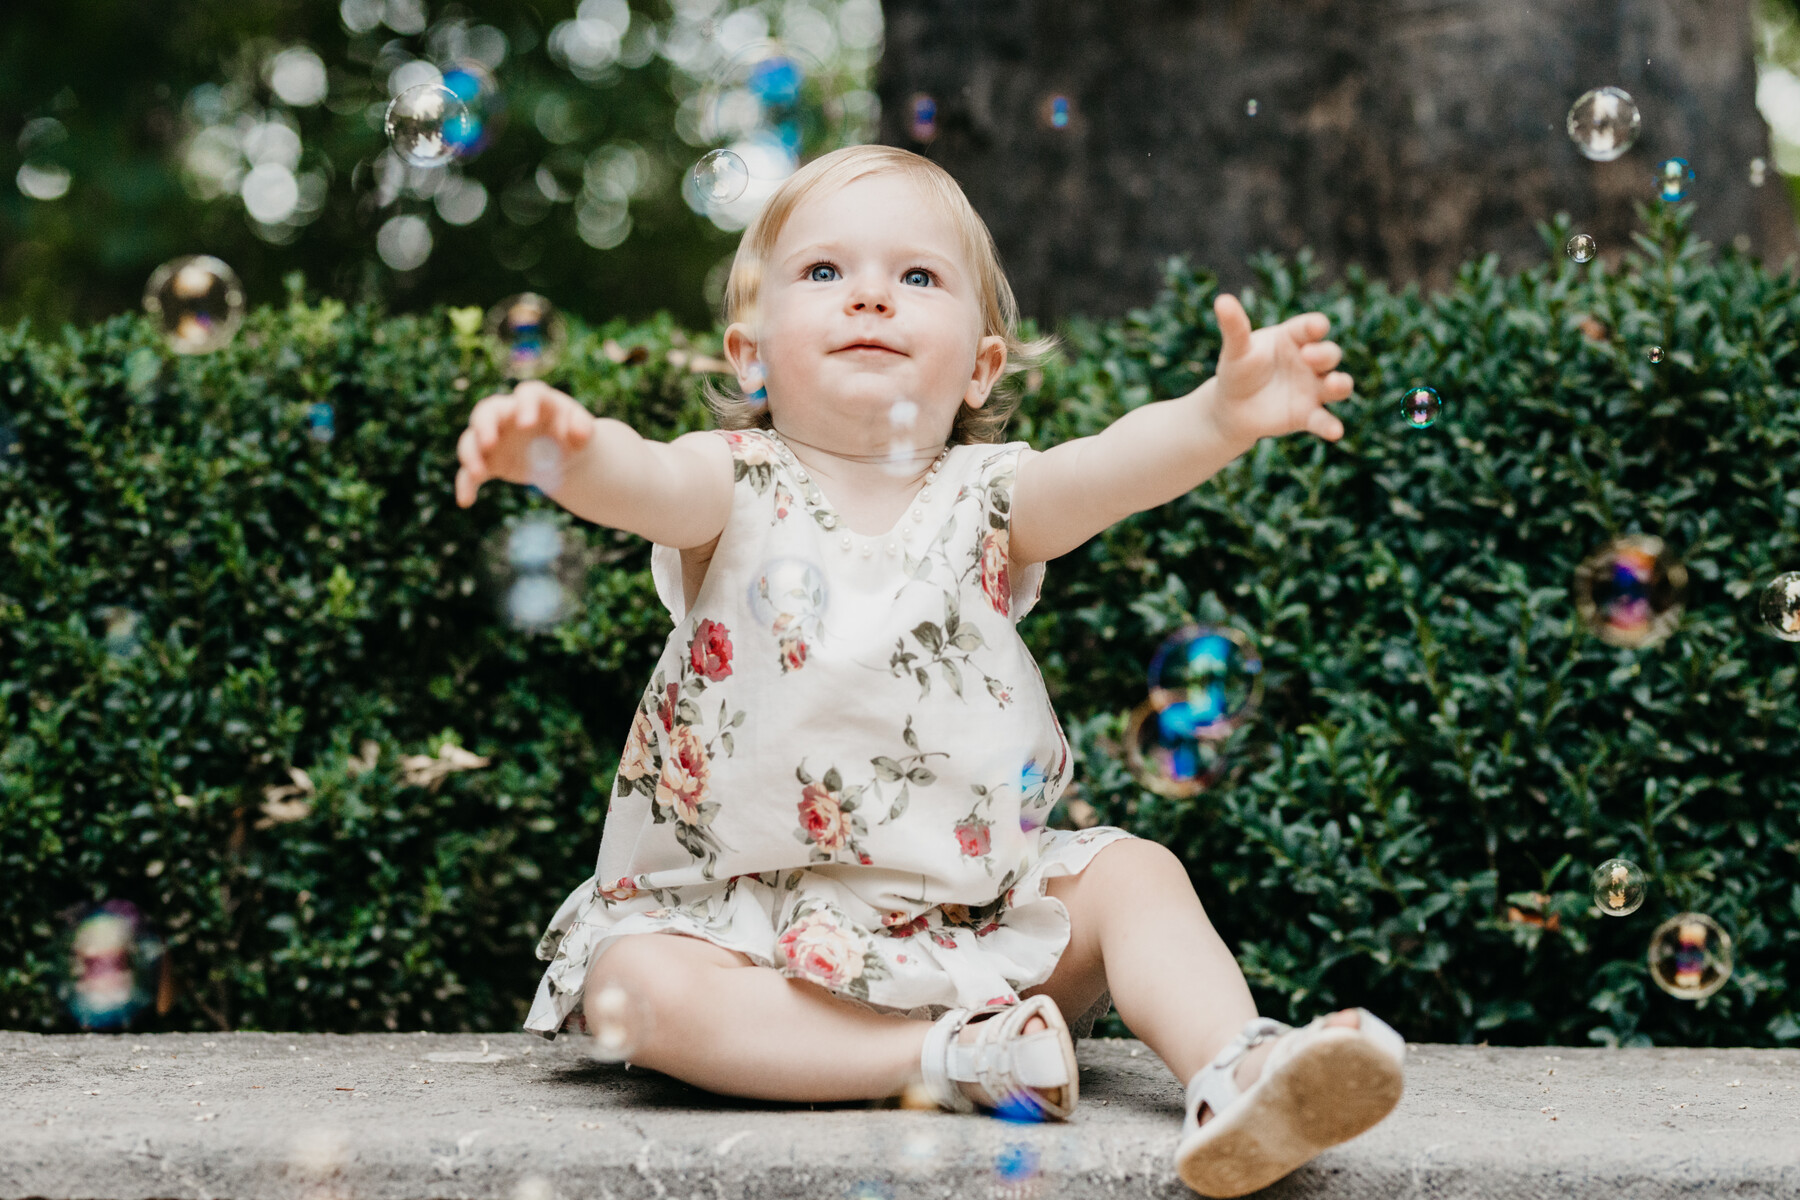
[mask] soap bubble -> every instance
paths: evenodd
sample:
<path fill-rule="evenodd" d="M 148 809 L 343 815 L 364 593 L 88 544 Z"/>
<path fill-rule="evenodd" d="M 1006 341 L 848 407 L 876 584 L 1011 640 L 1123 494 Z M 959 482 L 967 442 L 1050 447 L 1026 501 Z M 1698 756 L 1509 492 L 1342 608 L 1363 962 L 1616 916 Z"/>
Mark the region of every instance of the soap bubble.
<path fill-rule="evenodd" d="M 1246 115 L 1250 117 L 1255 117 L 1258 112 L 1258 101 L 1253 98 L 1246 101 Z"/>
<path fill-rule="evenodd" d="M 1766 176 L 1767 164 L 1764 158 L 1757 156 L 1750 161 L 1749 168 L 1749 181 L 1752 187 L 1764 187 Z"/>
<path fill-rule="evenodd" d="M 937 120 L 938 106 L 934 98 L 928 94 L 918 93 L 911 96 L 909 128 L 911 139 L 917 142 L 928 143 L 935 139 L 938 131 Z"/>
<path fill-rule="evenodd" d="M 1662 642 L 1679 625 L 1688 573 L 1657 537 L 1633 535 L 1613 540 L 1585 559 L 1574 574 L 1574 598 L 1579 618 L 1590 631 L 1609 645 L 1643 649 Z"/>
<path fill-rule="evenodd" d="M 1060 130 L 1069 127 L 1072 108 L 1070 98 L 1062 94 L 1051 94 L 1044 103 L 1043 116 L 1046 124 L 1051 128 Z"/>
<path fill-rule="evenodd" d="M 1614 858 L 1600 864 L 1591 875 L 1591 889 L 1595 905 L 1605 914 L 1612 916 L 1625 916 L 1634 912 L 1644 903 L 1647 887 L 1647 877 L 1640 867 L 1629 860 Z"/>
<path fill-rule="evenodd" d="M 592 1012 L 586 1015 L 592 1036 L 590 1052 L 594 1059 L 604 1062 L 624 1062 L 642 1046 L 652 1028 L 653 1012 L 641 997 L 614 980 L 603 985 L 594 997 Z"/>
<path fill-rule="evenodd" d="M 1712 917 L 1698 912 L 1685 912 L 1669 919 L 1657 928 L 1650 938 L 1648 960 L 1652 980 L 1665 992 L 1679 999 L 1697 1000 L 1711 995 L 1722 987 L 1734 969 L 1731 938 Z"/>
<path fill-rule="evenodd" d="M 139 647 L 141 622 L 137 613 L 127 606 L 102 606 L 94 610 L 94 617 L 101 627 L 101 640 L 108 653 L 115 657 L 126 657 L 134 653 Z"/>
<path fill-rule="evenodd" d="M 561 531 L 552 520 L 532 518 L 520 522 L 512 531 L 508 539 L 507 550 L 508 561 L 515 570 L 528 574 L 550 572 L 562 552 L 563 540 Z"/>
<path fill-rule="evenodd" d="M 567 342 L 566 321 L 547 298 L 534 293 L 522 293 L 503 299 L 491 308 L 486 316 L 485 336 L 489 351 L 497 365 L 511 379 L 537 379 L 550 372 L 559 362 Z"/>
<path fill-rule="evenodd" d="M 317 443 L 329 443 L 335 437 L 335 421 L 333 407 L 327 402 L 319 402 L 309 406 L 307 419 L 309 436 Z"/>
<path fill-rule="evenodd" d="M 212 256 L 198 255 L 174 259 L 158 267 L 147 282 L 142 305 L 158 321 L 170 348 L 180 354 L 210 353 L 230 342 L 243 320 L 245 303 L 242 284 L 235 272 L 224 262 Z"/>
<path fill-rule="evenodd" d="M 1408 425 L 1413 428 L 1421 429 L 1430 427 L 1441 414 L 1442 402 L 1436 390 L 1425 385 L 1408 390 L 1402 401 L 1402 414 Z"/>
<path fill-rule="evenodd" d="M 751 580 L 746 593 L 749 610 L 756 622 L 782 637 L 800 637 L 817 634 L 830 602 L 828 586 L 821 570 L 810 561 L 784 556 L 765 563 Z"/>
<path fill-rule="evenodd" d="M 1249 637 L 1234 628 L 1190 625 L 1167 637 L 1155 652 L 1148 669 L 1150 703 L 1161 712 L 1162 727 L 1188 737 L 1221 738 L 1243 725 L 1259 703 L 1263 688 L 1262 661 Z"/>
<path fill-rule="evenodd" d="M 1590 160 L 1602 162 L 1612 161 L 1623 155 L 1635 141 L 1641 128 L 1641 115 L 1631 96 L 1618 87 L 1602 87 L 1585 92 L 1572 105 L 1567 115 L 1566 131 L 1580 151 Z"/>
<path fill-rule="evenodd" d="M 459 95 L 441 82 L 429 82 L 409 87 L 393 99 L 386 110 L 384 129 L 397 155 L 407 163 L 420 168 L 441 167 L 456 159 L 462 146 L 474 143 L 476 132 L 467 107 Z"/>
<path fill-rule="evenodd" d="M 1760 617 L 1766 630 L 1783 641 L 1800 642 L 1800 572 L 1786 572 L 1773 579 L 1763 590 L 1759 604 Z"/>
<path fill-rule="evenodd" d="M 449 130 L 457 158 L 467 161 L 491 145 L 504 121 L 506 106 L 497 82 L 485 63 L 473 58 L 461 58 L 446 66 L 442 75 L 442 84 L 462 101 L 467 110 L 466 122 Z"/>
<path fill-rule="evenodd" d="M 1658 167 L 1658 177 L 1659 194 L 1662 200 L 1669 202 L 1679 201 L 1686 196 L 1689 183 L 1694 180 L 1695 175 L 1685 158 L 1674 157 L 1664 160 Z"/>
<path fill-rule="evenodd" d="M 1149 699 L 1135 707 L 1128 717 L 1123 735 L 1124 762 L 1128 772 L 1145 789 L 1174 799 L 1196 796 L 1217 781 L 1223 771 L 1224 759 L 1218 742 L 1193 736 L 1194 719 L 1183 702 L 1159 711 Z"/>
<path fill-rule="evenodd" d="M 1586 233 L 1573 235 L 1566 244 L 1566 251 L 1569 257 L 1578 263 L 1585 263 L 1591 260 L 1594 256 L 1597 246 L 1595 239 Z"/>
<path fill-rule="evenodd" d="M 749 183 L 750 175 L 747 165 L 739 155 L 729 149 L 715 149 L 702 157 L 693 168 L 694 177 L 701 195 L 709 201 L 718 204 L 728 204 L 742 196 Z"/>
<path fill-rule="evenodd" d="M 1647 348 L 1646 354 L 1649 362 L 1653 364 L 1658 364 L 1663 361 L 1665 354 L 1663 347 L 1659 345 L 1652 345 Z"/>
<path fill-rule="evenodd" d="M 506 603 L 507 615 L 513 626 L 522 630 L 532 631 L 546 629 L 558 623 L 567 612 L 567 598 L 561 582 L 552 575 L 531 574 L 519 577 L 509 589 Z"/>
<path fill-rule="evenodd" d="M 136 906 L 127 901 L 114 899 L 86 909 L 71 923 L 62 944 L 66 974 L 58 981 L 58 997 L 83 1031 L 115 1031 L 128 1028 L 141 1012 L 156 1001 L 165 982 L 164 941 L 151 931 Z"/>

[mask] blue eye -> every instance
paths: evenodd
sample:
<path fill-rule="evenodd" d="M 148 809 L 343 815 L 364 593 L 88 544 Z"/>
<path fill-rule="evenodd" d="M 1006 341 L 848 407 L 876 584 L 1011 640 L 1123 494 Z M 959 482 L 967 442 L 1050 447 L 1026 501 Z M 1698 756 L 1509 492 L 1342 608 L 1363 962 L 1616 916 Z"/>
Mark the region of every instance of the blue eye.
<path fill-rule="evenodd" d="M 808 279 L 814 281 L 829 281 L 836 276 L 836 268 L 830 264 L 821 262 L 813 265 L 809 270 Z M 821 271 L 831 272 L 827 275 L 820 275 Z"/>
<path fill-rule="evenodd" d="M 902 277 L 905 282 L 912 284 L 916 282 L 916 286 L 929 286 L 933 280 L 929 271 L 921 268 L 914 268 L 908 270 Z"/>

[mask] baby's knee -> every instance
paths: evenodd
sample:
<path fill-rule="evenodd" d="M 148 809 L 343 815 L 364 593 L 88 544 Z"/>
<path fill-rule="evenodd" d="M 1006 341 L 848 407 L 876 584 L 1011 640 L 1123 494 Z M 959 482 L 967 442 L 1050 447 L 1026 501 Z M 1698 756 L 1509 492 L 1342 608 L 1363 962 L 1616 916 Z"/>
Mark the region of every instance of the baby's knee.
<path fill-rule="evenodd" d="M 627 934 L 610 941 L 590 965 L 587 974 L 584 1000 L 590 1011 L 599 990 L 614 984 L 655 1011 L 665 1011 L 700 994 L 706 974 L 722 967 L 744 965 L 746 957 L 695 937 L 666 933 Z"/>

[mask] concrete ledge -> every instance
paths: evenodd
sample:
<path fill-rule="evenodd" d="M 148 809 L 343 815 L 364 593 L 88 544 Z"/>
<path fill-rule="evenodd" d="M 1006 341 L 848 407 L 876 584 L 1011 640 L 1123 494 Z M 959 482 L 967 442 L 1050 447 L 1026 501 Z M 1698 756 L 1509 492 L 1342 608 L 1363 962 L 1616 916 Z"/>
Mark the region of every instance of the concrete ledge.
<path fill-rule="evenodd" d="M 715 1097 L 656 1074 L 588 1061 L 578 1038 L 546 1043 L 530 1035 L 42 1035 L 0 1032 L 0 1200 L 149 1200 L 159 1198 L 290 1200 L 574 1200 L 933 1198 L 1192 1197 L 1171 1169 L 1182 1090 L 1158 1060 L 1135 1040 L 1081 1041 L 1082 1100 L 1071 1123 L 1021 1127 L 981 1115 L 747 1102 Z M 1655 1200 L 1673 1196 L 1800 1197 L 1800 1051 L 1531 1049 L 1413 1046 L 1405 1100 L 1389 1121 L 1263 1193 L 1273 1197 L 1606 1197 L 1610 1200 Z M 484 1042 L 493 1062 L 434 1062 L 429 1055 L 481 1056 Z"/>

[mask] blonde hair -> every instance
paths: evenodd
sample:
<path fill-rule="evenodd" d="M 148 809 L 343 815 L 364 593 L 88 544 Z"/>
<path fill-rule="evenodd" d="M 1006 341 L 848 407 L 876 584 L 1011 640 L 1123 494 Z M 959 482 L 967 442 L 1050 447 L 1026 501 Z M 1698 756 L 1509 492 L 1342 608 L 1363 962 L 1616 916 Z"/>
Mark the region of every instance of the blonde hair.
<path fill-rule="evenodd" d="M 724 296 L 724 324 L 751 320 L 757 306 L 763 273 L 782 230 L 795 208 L 811 194 L 833 191 L 865 177 L 897 173 L 919 182 L 931 201 L 939 205 L 958 232 L 966 261 L 973 266 L 979 290 L 982 336 L 1002 336 L 1008 353 L 1005 368 L 980 410 L 960 405 L 950 435 L 951 444 L 998 443 L 1021 398 L 1013 377 L 1037 367 L 1057 344 L 1055 336 L 1021 339 L 1016 299 L 1002 268 L 992 235 L 953 177 L 936 163 L 904 149 L 877 144 L 842 148 L 814 160 L 783 181 L 749 224 L 736 252 Z M 750 404 L 733 379 L 727 384 L 709 378 L 703 393 L 720 429 L 773 428 L 768 404 Z"/>

